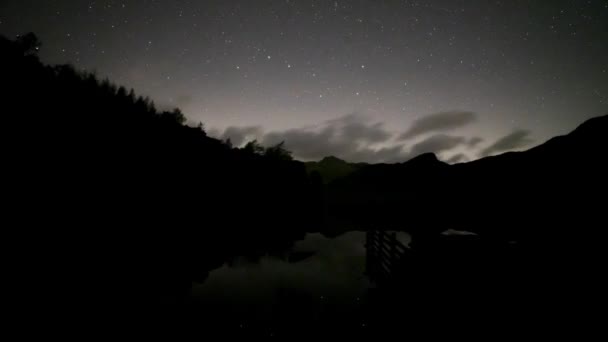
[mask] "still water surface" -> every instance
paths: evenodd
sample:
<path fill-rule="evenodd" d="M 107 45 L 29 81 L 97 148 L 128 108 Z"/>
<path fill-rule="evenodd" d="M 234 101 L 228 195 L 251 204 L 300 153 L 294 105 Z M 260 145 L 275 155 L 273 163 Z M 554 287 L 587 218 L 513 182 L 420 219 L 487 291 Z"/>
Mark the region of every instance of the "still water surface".
<path fill-rule="evenodd" d="M 265 325 L 286 319 L 309 320 L 311 324 L 319 320 L 325 321 L 340 318 L 364 323 L 368 292 L 373 285 L 365 274 L 366 253 L 364 232 L 350 232 L 334 238 L 329 238 L 317 233 L 308 234 L 303 240 L 296 242 L 291 251 L 282 257 L 266 256 L 255 262 L 238 259 L 213 271 L 203 284 L 195 285 L 192 291 L 192 297 L 201 307 L 214 312 L 214 319 L 234 322 L 235 325 Z M 407 245 L 411 239 L 404 233 L 399 233 L 397 238 Z"/>

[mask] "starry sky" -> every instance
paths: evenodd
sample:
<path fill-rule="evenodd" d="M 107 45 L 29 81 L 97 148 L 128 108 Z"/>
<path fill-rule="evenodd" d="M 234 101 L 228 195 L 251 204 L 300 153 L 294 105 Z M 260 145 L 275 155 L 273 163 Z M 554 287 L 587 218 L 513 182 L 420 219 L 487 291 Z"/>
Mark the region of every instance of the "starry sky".
<path fill-rule="evenodd" d="M 387 162 L 403 161 L 420 153 L 435 152 L 445 161 L 456 162 L 533 146 L 555 135 L 567 133 L 588 118 L 608 113 L 608 0 L 507 0 L 489 1 L 457 0 L 414 1 L 400 0 L 187 0 L 63 1 L 0 0 L 0 34 L 10 37 L 33 30 L 44 43 L 40 53 L 43 63 L 70 63 L 151 97 L 159 108 L 181 107 L 192 124 L 203 122 L 210 135 L 231 139 L 235 146 L 255 138 L 267 145 L 283 141 L 299 160 L 315 160 L 331 154 L 352 161 Z"/>

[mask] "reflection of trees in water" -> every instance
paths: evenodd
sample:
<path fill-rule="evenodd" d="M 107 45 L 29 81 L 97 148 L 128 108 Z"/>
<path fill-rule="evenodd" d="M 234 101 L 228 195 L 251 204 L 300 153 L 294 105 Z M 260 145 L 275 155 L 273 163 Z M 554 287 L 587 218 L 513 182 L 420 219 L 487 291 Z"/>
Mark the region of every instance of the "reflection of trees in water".
<path fill-rule="evenodd" d="M 304 329 L 317 331 L 335 324 L 349 325 L 360 322 L 365 315 L 366 290 L 369 285 L 363 275 L 364 251 L 363 246 L 363 233 L 353 231 L 334 239 L 325 238 L 320 234 L 308 234 L 306 239 L 297 242 L 294 251 L 305 250 L 315 254 L 297 263 L 270 257 L 263 257 L 258 263 L 241 265 L 234 267 L 225 266 L 213 272 L 207 282 L 193 288 L 193 295 L 196 302 L 216 301 L 216 306 L 222 306 L 217 300 L 221 295 L 225 297 L 226 302 L 240 307 L 232 309 L 251 325 L 266 326 L 293 332 Z M 201 304 L 200 310 L 205 311 L 204 304 Z"/>
<path fill-rule="evenodd" d="M 363 277 L 365 254 L 363 246 L 363 233 L 355 232 L 346 234 L 334 239 L 323 238 L 320 234 L 309 234 L 307 239 L 298 242 L 293 252 L 299 252 L 306 253 L 309 257 L 298 262 L 290 262 L 288 258 L 263 257 L 255 263 L 237 263 L 232 266 L 226 265 L 220 269 L 213 271 L 209 279 L 195 290 L 199 295 L 206 290 L 208 295 L 212 296 L 216 291 L 255 292 L 255 288 L 291 288 L 312 294 L 316 297 L 323 295 L 328 296 L 332 293 L 336 296 L 352 297 L 353 299 L 360 295 L 367 285 L 366 279 Z"/>

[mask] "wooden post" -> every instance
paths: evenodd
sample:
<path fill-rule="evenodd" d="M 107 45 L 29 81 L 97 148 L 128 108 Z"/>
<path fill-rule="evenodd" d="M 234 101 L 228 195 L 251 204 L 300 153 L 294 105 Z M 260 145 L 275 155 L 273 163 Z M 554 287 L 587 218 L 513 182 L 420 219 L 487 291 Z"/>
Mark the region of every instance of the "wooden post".
<path fill-rule="evenodd" d="M 371 280 L 375 275 L 374 274 L 374 262 L 375 262 L 373 246 L 374 242 L 374 231 L 372 230 L 368 230 L 366 234 L 366 272 L 368 276 Z"/>
<path fill-rule="evenodd" d="M 396 232 L 392 232 L 390 236 L 390 252 L 391 250 L 390 261 L 391 273 L 393 273 L 393 269 L 394 267 L 397 263 L 397 246 L 398 240 L 397 242 Z"/>

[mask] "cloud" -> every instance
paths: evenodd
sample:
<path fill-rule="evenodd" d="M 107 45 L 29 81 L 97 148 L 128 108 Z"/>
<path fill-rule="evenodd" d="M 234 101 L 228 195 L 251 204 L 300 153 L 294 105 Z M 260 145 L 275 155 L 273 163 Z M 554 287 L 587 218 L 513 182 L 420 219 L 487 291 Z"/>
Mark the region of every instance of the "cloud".
<path fill-rule="evenodd" d="M 467 143 L 467 146 L 470 148 L 474 148 L 480 143 L 484 141 L 484 139 L 479 137 L 474 137 L 470 139 L 469 139 Z"/>
<path fill-rule="evenodd" d="M 460 153 L 453 156 L 446 160 L 447 163 L 450 164 L 454 164 L 464 162 L 468 160 L 469 159 L 465 154 L 461 153 Z"/>
<path fill-rule="evenodd" d="M 385 129 L 383 123 L 377 122 L 371 122 L 364 116 L 354 113 L 336 119 L 325 121 L 320 127 L 292 129 L 281 131 L 270 132 L 263 137 L 262 144 L 268 146 L 284 141 L 287 149 L 291 150 L 297 159 L 306 160 L 318 160 L 331 155 L 353 162 L 394 162 L 406 160 L 407 156 L 403 145 L 388 147 L 374 147 L 374 145 L 389 142 L 394 135 Z"/>
<path fill-rule="evenodd" d="M 386 141 L 392 137 L 392 134 L 385 130 L 382 123 L 378 122 L 378 123 L 369 124 L 366 118 L 359 114 L 353 113 L 334 120 L 330 120 L 325 123 L 332 127 L 333 127 L 341 131 L 342 138 L 361 142 L 378 143 Z"/>
<path fill-rule="evenodd" d="M 263 134 L 262 128 L 258 126 L 252 126 L 238 127 L 233 126 L 226 128 L 221 138 L 222 140 L 230 139 L 234 147 L 239 147 L 241 146 L 250 139 L 252 140 Z"/>
<path fill-rule="evenodd" d="M 409 157 L 402 144 L 395 145 L 392 140 L 395 135 L 387 130 L 382 122 L 376 122 L 358 113 L 352 113 L 335 119 L 328 120 L 317 126 L 289 129 L 281 131 L 264 132 L 262 128 L 258 126 L 237 127 L 233 126 L 229 127 L 221 134 L 216 130 L 214 136 L 224 139 L 230 138 L 234 146 L 241 146 L 249 140 L 256 139 L 264 146 L 271 146 L 281 142 L 285 142 L 285 147 L 293 152 L 294 157 L 300 160 L 319 160 L 327 156 L 335 156 L 351 162 L 368 162 L 372 163 L 387 162 L 403 162 Z"/>
<path fill-rule="evenodd" d="M 426 153 L 438 153 L 450 150 L 466 142 L 466 138 L 457 136 L 452 136 L 440 134 L 432 136 L 414 145 L 411 149 L 410 155 L 415 156 Z"/>
<path fill-rule="evenodd" d="M 415 121 L 414 122 L 408 131 L 399 136 L 399 140 L 406 140 L 428 133 L 443 131 L 447 131 L 466 126 L 476 121 L 477 116 L 474 112 L 460 111 L 450 111 L 448 112 L 441 112 L 428 115 Z"/>
<path fill-rule="evenodd" d="M 256 139 L 264 146 L 271 146 L 283 142 L 288 150 L 292 151 L 295 158 L 303 161 L 318 160 L 328 156 L 335 156 L 350 162 L 387 163 L 404 162 L 420 154 L 429 152 L 438 153 L 449 151 L 461 145 L 470 146 L 475 146 L 483 140 L 477 137 L 469 139 L 464 137 L 441 134 L 435 134 L 417 143 L 408 151 L 405 145 L 395 140 L 395 134 L 387 129 L 382 122 L 378 122 L 358 113 L 353 113 L 329 120 L 315 126 L 265 132 L 258 126 L 228 127 L 221 136 L 222 139 L 230 138 L 234 146 L 241 146 L 249 140 Z M 454 111 L 433 114 L 414 122 L 410 130 L 401 136 L 409 138 L 431 132 L 451 129 L 463 126 L 476 120 L 476 115 L 471 112 L 459 112 Z"/>
<path fill-rule="evenodd" d="M 404 145 L 399 145 L 391 147 L 377 149 L 373 149 L 365 148 L 357 150 L 349 156 L 350 160 L 358 161 L 362 161 L 370 163 L 396 163 L 403 162 L 409 159 L 409 155 L 404 151 Z"/>
<path fill-rule="evenodd" d="M 521 148 L 526 146 L 533 142 L 533 140 L 529 138 L 531 131 L 522 129 L 517 129 L 511 133 L 501 138 L 491 145 L 483 150 L 480 155 L 482 156 L 486 156 L 497 153 L 502 152 L 508 151 Z"/>
<path fill-rule="evenodd" d="M 326 127 L 320 131 L 304 129 L 291 129 L 284 131 L 271 132 L 265 135 L 261 143 L 267 146 L 274 145 L 280 142 L 284 141 L 287 149 L 291 150 L 296 158 L 306 160 L 320 159 L 328 155 L 344 156 L 350 150 L 354 148 L 349 142 L 341 140 L 335 139 L 335 129 L 332 127 Z"/>
<path fill-rule="evenodd" d="M 214 138 L 220 139 L 222 138 L 222 134 L 219 129 L 215 128 L 211 127 L 213 128 L 210 128 L 206 129 L 207 135 Z"/>

